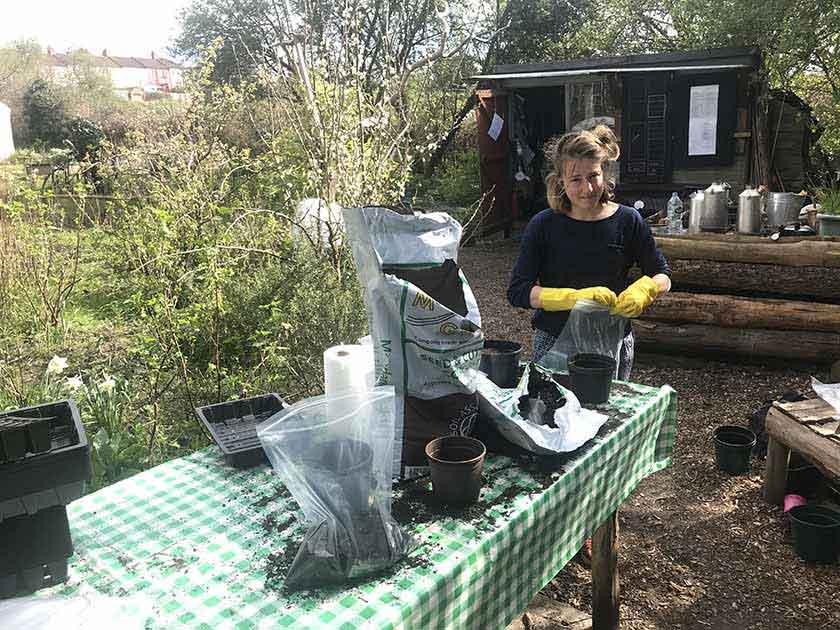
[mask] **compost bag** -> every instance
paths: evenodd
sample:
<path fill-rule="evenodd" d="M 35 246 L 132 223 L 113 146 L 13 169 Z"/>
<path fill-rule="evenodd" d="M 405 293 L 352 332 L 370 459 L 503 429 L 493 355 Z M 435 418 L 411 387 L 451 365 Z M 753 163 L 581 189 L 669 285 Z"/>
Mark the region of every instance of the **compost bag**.
<path fill-rule="evenodd" d="M 478 305 L 467 281 L 457 264 L 458 248 L 462 231 L 461 225 L 445 213 L 403 215 L 384 208 L 366 208 L 344 210 L 345 221 L 364 297 L 374 351 L 377 385 L 393 384 L 396 392 L 395 447 L 394 475 L 406 478 L 427 474 L 428 466 L 424 449 L 429 441 L 444 434 L 469 435 L 477 416 L 477 404 L 474 392 L 462 384 L 450 368 L 451 360 L 460 359 L 477 369 L 483 342 Z"/>
<path fill-rule="evenodd" d="M 574 393 L 563 387 L 554 380 L 550 371 L 534 363 L 527 364 L 517 386 L 511 389 L 502 388 L 491 381 L 487 375 L 464 362 L 454 361 L 452 365 L 454 373 L 466 387 L 476 390 L 481 420 L 491 422 L 500 435 L 507 441 L 535 454 L 552 455 L 574 451 L 593 438 L 608 419 L 606 415 L 582 407 Z"/>
<path fill-rule="evenodd" d="M 620 348 L 627 329 L 627 320 L 624 316 L 611 314 L 609 308 L 589 300 L 578 300 L 570 312 L 564 327 L 549 351 L 538 360 L 539 365 L 553 372 L 568 373 L 568 360 L 578 354 L 594 354 L 608 356 L 616 361 L 615 377 L 618 373 Z"/>
<path fill-rule="evenodd" d="M 413 546 L 413 539 L 399 528 L 391 516 L 391 489 L 394 413 L 394 387 L 383 386 L 369 391 L 348 393 L 337 396 L 322 396 L 306 399 L 276 414 L 257 427 L 257 433 L 272 466 L 301 508 L 308 529 L 286 577 L 285 589 L 290 591 L 336 584 L 382 571 L 400 560 Z"/>

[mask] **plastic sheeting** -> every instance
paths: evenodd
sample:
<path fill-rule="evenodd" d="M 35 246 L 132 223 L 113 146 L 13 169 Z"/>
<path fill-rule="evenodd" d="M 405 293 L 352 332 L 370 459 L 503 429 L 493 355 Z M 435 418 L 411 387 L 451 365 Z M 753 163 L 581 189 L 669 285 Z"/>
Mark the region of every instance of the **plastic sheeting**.
<path fill-rule="evenodd" d="M 3 103 L 0 103 L 0 161 L 8 159 L 13 154 L 15 150 L 12 131 L 11 120 L 11 111 L 9 107 Z"/>
<path fill-rule="evenodd" d="M 554 412 L 555 427 L 539 424 L 520 414 L 520 398 L 527 394 L 531 369 L 540 370 L 539 366 L 529 364 L 515 389 L 499 388 L 482 372 L 468 365 L 458 365 L 457 361 L 453 365 L 455 373 L 465 386 L 476 389 L 479 400 L 479 408 L 483 417 L 488 418 L 507 441 L 536 454 L 549 455 L 574 451 L 594 437 L 602 425 L 608 420 L 608 416 L 589 409 L 582 408 L 574 393 L 556 384 L 566 399 L 566 403 Z"/>
<path fill-rule="evenodd" d="M 627 319 L 623 316 L 611 314 L 609 308 L 589 300 L 579 300 L 570 312 L 566 324 L 552 347 L 537 363 L 553 372 L 568 372 L 568 360 L 577 354 L 588 353 L 608 356 L 616 360 L 616 377 L 618 373 L 620 347 L 626 331 Z"/>

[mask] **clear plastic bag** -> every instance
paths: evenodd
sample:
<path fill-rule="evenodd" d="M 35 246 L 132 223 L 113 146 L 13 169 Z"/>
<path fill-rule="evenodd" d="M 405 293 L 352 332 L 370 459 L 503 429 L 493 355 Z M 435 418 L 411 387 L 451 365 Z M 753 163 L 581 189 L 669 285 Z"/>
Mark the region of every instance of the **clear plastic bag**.
<path fill-rule="evenodd" d="M 391 481 L 395 404 L 393 386 L 381 386 L 369 391 L 306 399 L 276 414 L 256 428 L 258 435 L 273 467 L 303 511 L 308 530 L 286 578 L 285 587 L 289 591 L 335 584 L 381 571 L 400 560 L 414 546 L 411 537 L 404 533 L 391 517 Z"/>
<path fill-rule="evenodd" d="M 624 316 L 611 314 L 609 308 L 589 300 L 579 300 L 569 314 L 569 318 L 553 346 L 538 362 L 539 365 L 553 372 L 568 372 L 568 360 L 577 354 L 588 353 L 608 356 L 616 360 L 616 376 L 618 375 L 619 355 L 622 341 L 625 335 L 627 320 Z"/>

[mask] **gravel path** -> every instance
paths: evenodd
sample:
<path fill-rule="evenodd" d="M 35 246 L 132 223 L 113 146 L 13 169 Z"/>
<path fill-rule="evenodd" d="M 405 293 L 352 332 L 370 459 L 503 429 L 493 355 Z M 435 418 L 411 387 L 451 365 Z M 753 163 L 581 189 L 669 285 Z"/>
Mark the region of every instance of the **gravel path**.
<path fill-rule="evenodd" d="M 715 469 L 711 436 L 713 429 L 723 423 L 747 424 L 747 416 L 766 401 L 779 397 L 788 390 L 806 390 L 810 375 L 790 369 L 644 355 L 637 359 L 632 380 L 654 386 L 669 383 L 679 395 L 678 431 L 672 467 L 645 480 L 620 510 L 620 571 L 622 594 L 622 628 L 641 629 L 799 630 L 840 628 L 840 566 L 807 566 L 795 555 L 782 511 L 765 503 L 761 496 L 763 460 L 754 458 L 750 475 L 727 477 Z M 531 332 L 528 312 L 510 307 L 504 296 L 519 244 L 511 241 L 493 241 L 462 249 L 459 261 L 478 300 L 487 337 L 520 341 L 530 354 Z M 543 590 L 544 594 L 588 612 L 590 604 L 591 582 L 589 571 L 573 561 Z"/>

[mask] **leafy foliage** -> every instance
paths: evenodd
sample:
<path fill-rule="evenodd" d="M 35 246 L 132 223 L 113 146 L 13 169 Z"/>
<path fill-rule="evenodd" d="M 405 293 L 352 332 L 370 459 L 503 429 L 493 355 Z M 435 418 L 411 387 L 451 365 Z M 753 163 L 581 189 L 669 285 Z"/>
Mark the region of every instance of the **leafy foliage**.
<path fill-rule="evenodd" d="M 498 38 L 498 49 L 494 55 L 499 64 L 528 63 L 573 58 L 581 53 L 578 43 L 572 36 L 583 26 L 583 21 L 591 10 L 592 0 L 576 0 L 572 2 L 564 0 L 509 0 L 505 5 L 501 19 L 505 28 Z"/>
<path fill-rule="evenodd" d="M 57 88 L 48 81 L 41 79 L 36 79 L 25 92 L 23 102 L 24 110 L 29 122 L 29 129 L 33 140 L 40 141 L 50 146 L 60 145 L 63 139 L 66 121 L 65 105 Z"/>

